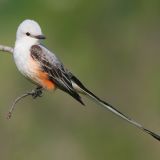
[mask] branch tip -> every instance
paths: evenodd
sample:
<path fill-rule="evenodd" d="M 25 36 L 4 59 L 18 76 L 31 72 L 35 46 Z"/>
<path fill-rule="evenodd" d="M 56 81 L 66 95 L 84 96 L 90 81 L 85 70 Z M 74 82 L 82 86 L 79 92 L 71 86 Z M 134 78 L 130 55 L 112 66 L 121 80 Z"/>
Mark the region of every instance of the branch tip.
<path fill-rule="evenodd" d="M 8 52 L 12 54 L 14 50 L 14 48 L 12 47 L 7 46 L 3 45 L 0 45 L 0 51 Z"/>

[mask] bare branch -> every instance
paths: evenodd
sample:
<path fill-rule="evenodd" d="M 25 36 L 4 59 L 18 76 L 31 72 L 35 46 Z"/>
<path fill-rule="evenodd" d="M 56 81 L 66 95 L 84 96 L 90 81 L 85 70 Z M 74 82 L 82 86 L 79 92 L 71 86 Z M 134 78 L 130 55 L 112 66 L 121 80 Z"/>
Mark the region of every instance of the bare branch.
<path fill-rule="evenodd" d="M 8 52 L 12 54 L 14 49 L 13 48 L 8 46 L 0 45 L 0 51 Z"/>
<path fill-rule="evenodd" d="M 10 119 L 15 108 L 17 103 L 24 98 L 28 96 L 32 96 L 33 98 L 34 99 L 38 97 L 41 97 L 42 95 L 42 87 L 37 87 L 37 88 L 29 92 L 25 93 L 20 96 L 16 98 L 11 106 L 9 111 L 7 115 L 7 119 Z"/>

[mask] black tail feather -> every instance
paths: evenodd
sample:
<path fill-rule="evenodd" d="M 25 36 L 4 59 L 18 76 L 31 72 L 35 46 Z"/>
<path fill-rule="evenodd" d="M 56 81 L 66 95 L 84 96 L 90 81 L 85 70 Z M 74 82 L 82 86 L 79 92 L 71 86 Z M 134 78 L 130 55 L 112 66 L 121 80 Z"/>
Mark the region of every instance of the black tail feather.
<path fill-rule="evenodd" d="M 129 117 L 124 114 L 114 107 L 108 103 L 102 100 L 98 97 L 95 95 L 84 86 L 76 77 L 72 75 L 71 79 L 77 86 L 78 84 L 78 88 L 79 86 L 81 90 L 82 89 L 84 94 L 88 96 L 97 103 L 101 105 L 103 107 L 107 109 L 116 115 L 123 119 L 127 121 L 131 124 L 135 126 L 151 136 L 159 141 L 160 141 L 160 135 L 157 134 L 145 128 L 140 124 L 136 122 L 136 121 Z"/>

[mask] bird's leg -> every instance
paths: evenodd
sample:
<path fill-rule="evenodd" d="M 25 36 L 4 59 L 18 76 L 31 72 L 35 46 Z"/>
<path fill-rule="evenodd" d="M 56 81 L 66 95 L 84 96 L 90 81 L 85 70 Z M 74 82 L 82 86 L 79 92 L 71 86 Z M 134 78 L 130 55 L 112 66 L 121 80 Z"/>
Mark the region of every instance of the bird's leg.
<path fill-rule="evenodd" d="M 34 99 L 38 97 L 42 97 L 42 95 L 43 91 L 42 93 L 43 88 L 40 86 L 39 85 L 36 89 L 32 90 L 32 94 L 31 94 L 33 98 Z"/>
<path fill-rule="evenodd" d="M 9 111 L 7 115 L 7 119 L 10 119 L 15 108 L 17 103 L 22 99 L 28 96 L 32 96 L 34 99 L 38 97 L 42 97 L 42 92 L 43 94 L 42 90 L 43 88 L 39 86 L 37 88 L 29 92 L 25 93 L 20 96 L 16 98 L 11 106 Z"/>

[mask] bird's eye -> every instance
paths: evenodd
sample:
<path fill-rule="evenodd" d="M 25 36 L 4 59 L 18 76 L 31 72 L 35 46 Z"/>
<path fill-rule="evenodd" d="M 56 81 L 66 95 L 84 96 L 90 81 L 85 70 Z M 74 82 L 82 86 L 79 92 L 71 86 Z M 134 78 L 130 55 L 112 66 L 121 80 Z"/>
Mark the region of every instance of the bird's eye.
<path fill-rule="evenodd" d="M 25 34 L 28 36 L 30 36 L 30 33 L 28 32 Z"/>

